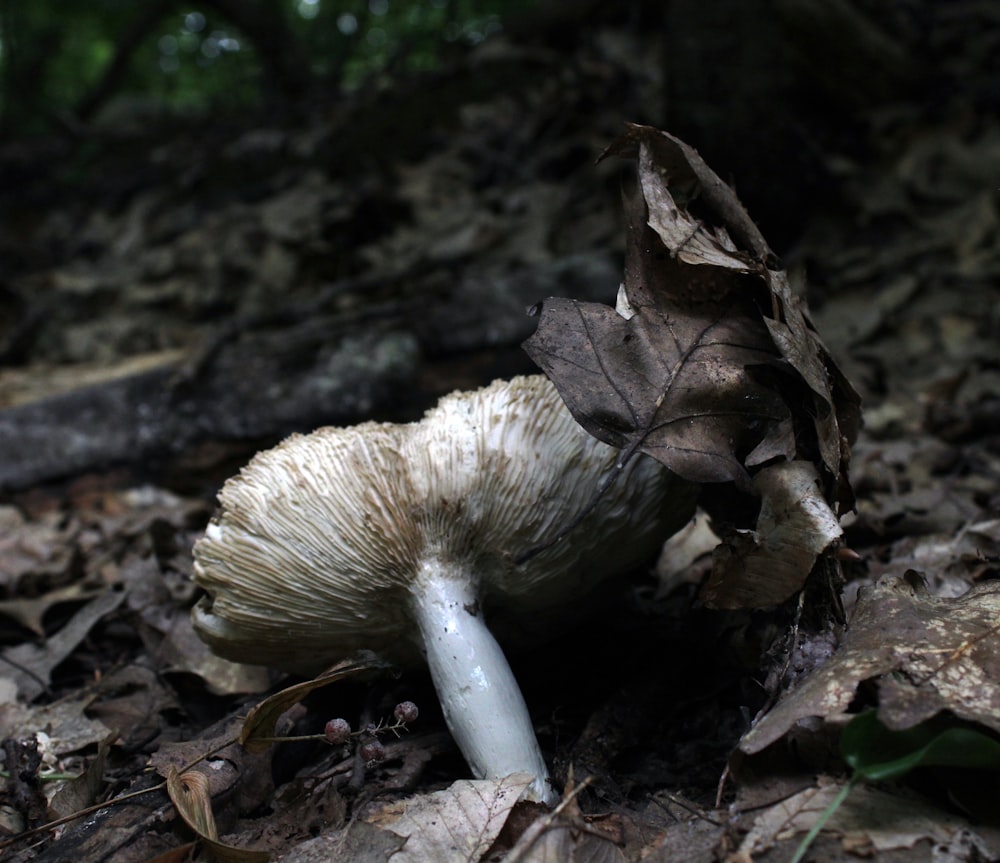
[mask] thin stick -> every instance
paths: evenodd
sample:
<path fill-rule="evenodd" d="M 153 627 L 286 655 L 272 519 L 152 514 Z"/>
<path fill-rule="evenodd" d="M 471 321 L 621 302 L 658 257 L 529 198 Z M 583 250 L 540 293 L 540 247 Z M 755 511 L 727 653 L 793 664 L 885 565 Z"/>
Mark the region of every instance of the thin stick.
<path fill-rule="evenodd" d="M 6 840 L 0 841 L 0 851 L 30 837 L 92 814 L 104 809 L 116 806 L 141 796 L 167 789 L 165 781 L 146 789 L 132 792 L 108 801 L 90 806 L 71 814 L 24 831 Z M 181 773 L 188 771 L 207 758 L 231 745 L 238 743 L 237 738 L 233 738 L 200 756 L 182 767 Z"/>
<path fill-rule="evenodd" d="M 505 858 L 504 863 L 519 863 L 531 849 L 534 844 L 562 813 L 569 805 L 592 781 L 592 777 L 587 777 L 578 785 L 566 794 L 557 807 L 544 818 L 533 823 L 529 829 L 535 832 L 520 850 L 514 855 L 512 850 L 512 855 Z"/>

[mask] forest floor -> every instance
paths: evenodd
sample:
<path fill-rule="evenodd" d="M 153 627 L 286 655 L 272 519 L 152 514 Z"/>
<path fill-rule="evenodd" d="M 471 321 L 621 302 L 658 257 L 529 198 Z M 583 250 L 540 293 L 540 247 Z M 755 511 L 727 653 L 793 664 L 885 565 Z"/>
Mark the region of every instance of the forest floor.
<path fill-rule="evenodd" d="M 815 583 L 804 596 L 844 615 L 814 619 L 795 602 L 776 610 L 711 611 L 701 600 L 715 540 L 702 521 L 668 557 L 613 586 L 599 612 L 535 652 L 510 657 L 564 798 L 555 814 L 518 800 L 517 780 L 472 782 L 446 731 L 430 680 L 421 670 L 378 681 L 350 677 L 266 702 L 296 681 L 213 657 L 192 631 L 192 548 L 213 512 L 215 491 L 258 449 L 320 423 L 414 419 L 442 393 L 533 369 L 518 345 L 536 326 L 523 310 L 550 295 L 613 302 L 621 274 L 620 166 L 593 160 L 631 118 L 593 109 L 594 93 L 614 94 L 623 50 L 518 91 L 464 104 L 417 150 L 365 155 L 385 130 L 337 110 L 295 126 L 181 128 L 154 146 L 141 130 L 100 129 L 95 147 L 6 148 L 2 170 L 24 182 L 0 250 L 8 274 L 0 285 L 0 619 L 0 727 L 5 771 L 0 788 L 0 856 L 13 861 L 185 860 L 210 804 L 222 844 L 269 853 L 272 860 L 511 860 L 786 861 L 828 810 L 833 810 L 805 860 L 983 861 L 1000 859 L 1000 581 L 1000 119 L 954 109 L 930 121 L 916 108 L 895 104 L 869 120 L 879 131 L 869 160 L 834 164 L 843 191 L 835 203 L 815 202 L 785 263 L 808 276 L 812 318 L 826 345 L 862 396 L 865 422 L 849 464 L 858 505 L 844 520 L 843 580 Z M 353 749 L 308 739 L 250 751 L 235 744 L 248 712 L 263 701 L 285 733 L 321 734 L 327 719 L 344 716 L 354 727 L 391 723 L 395 703 L 417 703 L 421 716 L 384 740 L 387 758 L 367 766 Z M 881 728 L 855 726 L 850 768 L 838 743 L 847 724 L 877 706 Z M 547 61 L 508 49 L 476 60 L 494 70 Z M 229 860 L 261 858 L 216 847 Z"/>

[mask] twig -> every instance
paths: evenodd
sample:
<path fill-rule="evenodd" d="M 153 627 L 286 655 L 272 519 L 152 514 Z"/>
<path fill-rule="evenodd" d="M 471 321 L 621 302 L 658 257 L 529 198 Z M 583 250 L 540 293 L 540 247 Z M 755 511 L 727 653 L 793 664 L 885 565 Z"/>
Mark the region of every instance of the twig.
<path fill-rule="evenodd" d="M 587 777 L 582 782 L 567 793 L 557 807 L 544 818 L 534 822 L 528 829 L 532 834 L 521 847 L 512 849 L 511 854 L 504 859 L 504 863 L 520 863 L 531 849 L 539 838 L 552 826 L 555 821 L 585 788 L 591 784 L 592 777 Z M 518 845 L 522 844 L 519 840 Z"/>
<path fill-rule="evenodd" d="M 126 794 L 112 800 L 90 806 L 66 816 L 22 832 L 8 839 L 0 841 L 0 850 L 10 847 L 19 842 L 34 835 L 47 831 L 108 808 L 114 807 L 147 794 L 165 790 L 167 783 L 164 781 L 148 788 Z M 183 766 L 179 772 L 183 773 L 194 768 L 197 764 L 228 747 L 239 742 L 235 737 L 204 753 L 194 760 Z"/>
<path fill-rule="evenodd" d="M 725 823 L 709 816 L 700 808 L 667 791 L 662 791 L 652 797 L 653 802 L 655 803 L 677 820 L 670 811 L 659 799 L 660 796 L 666 797 L 673 804 L 685 810 L 696 817 L 718 827 L 724 827 Z"/>

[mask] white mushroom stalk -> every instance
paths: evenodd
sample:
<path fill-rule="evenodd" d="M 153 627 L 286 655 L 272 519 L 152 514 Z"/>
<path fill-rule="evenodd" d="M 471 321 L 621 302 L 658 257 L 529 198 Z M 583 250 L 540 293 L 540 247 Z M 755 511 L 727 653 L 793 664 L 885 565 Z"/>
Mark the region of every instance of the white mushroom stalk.
<path fill-rule="evenodd" d="M 464 572 L 455 572 L 447 565 L 428 563 L 421 574 L 412 605 L 421 634 L 427 663 L 449 728 L 473 775 L 479 778 L 498 778 L 517 773 L 528 773 L 535 777 L 529 793 L 532 798 L 552 802 L 553 790 L 549 785 L 546 765 L 535 736 L 529 712 L 503 651 L 484 622 L 476 590 Z"/>
<path fill-rule="evenodd" d="M 398 664 L 427 663 L 452 734 L 476 778 L 499 778 L 524 771 L 535 777 L 528 796 L 551 803 L 555 796 L 525 703 L 504 654 L 485 621 L 545 623 L 603 579 L 625 571 L 654 555 L 663 540 L 687 521 L 694 507 L 694 488 L 646 457 L 634 458 L 578 527 L 562 540 L 518 565 L 519 555 L 544 544 L 583 510 L 618 457 L 618 451 L 593 439 L 577 425 L 546 378 L 533 375 L 446 397 L 417 424 L 368 424 L 292 437 L 272 450 L 258 454 L 220 493 L 221 510 L 195 547 L 195 580 L 208 592 L 192 613 L 197 633 L 221 656 L 302 673 L 314 673 L 364 648 Z"/>

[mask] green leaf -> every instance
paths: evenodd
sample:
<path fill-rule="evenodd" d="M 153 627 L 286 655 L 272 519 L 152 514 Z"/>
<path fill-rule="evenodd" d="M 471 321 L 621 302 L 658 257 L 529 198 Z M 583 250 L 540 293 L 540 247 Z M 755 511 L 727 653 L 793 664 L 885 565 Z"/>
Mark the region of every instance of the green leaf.
<path fill-rule="evenodd" d="M 965 726 L 943 724 L 938 720 L 931 720 L 902 731 L 890 730 L 879 721 L 875 711 L 867 711 L 854 718 L 845 728 L 841 737 L 841 750 L 846 763 L 854 770 L 855 778 L 877 781 L 901 777 L 917 767 L 942 766 L 1000 770 L 1000 741 L 987 734 Z"/>

